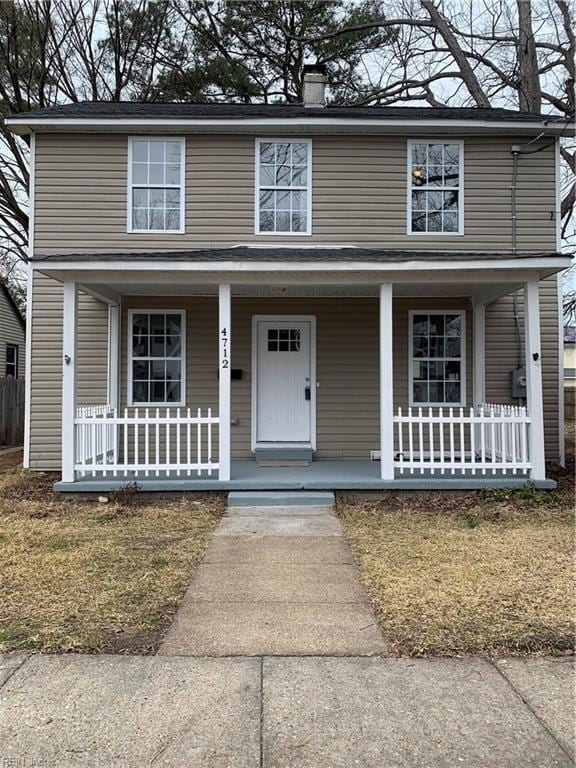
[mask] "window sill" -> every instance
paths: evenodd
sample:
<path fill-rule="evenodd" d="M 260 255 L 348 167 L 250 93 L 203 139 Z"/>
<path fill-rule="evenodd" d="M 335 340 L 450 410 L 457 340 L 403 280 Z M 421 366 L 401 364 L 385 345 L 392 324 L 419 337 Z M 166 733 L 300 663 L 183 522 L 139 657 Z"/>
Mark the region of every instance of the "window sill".
<path fill-rule="evenodd" d="M 253 235 L 260 237 L 264 237 L 268 236 L 275 237 L 311 237 L 313 232 L 263 232 L 255 231 Z"/>
<path fill-rule="evenodd" d="M 407 231 L 407 236 L 424 237 L 453 237 L 464 236 L 465 232 L 413 232 Z"/>
<path fill-rule="evenodd" d="M 146 408 L 150 409 L 161 408 L 186 408 L 186 402 L 172 403 L 161 403 L 155 402 L 153 403 L 128 403 L 126 407 L 129 408 Z"/>
<path fill-rule="evenodd" d="M 126 234 L 137 235 L 162 234 L 163 235 L 174 235 L 185 234 L 185 229 L 177 230 L 132 230 L 128 229 Z"/>

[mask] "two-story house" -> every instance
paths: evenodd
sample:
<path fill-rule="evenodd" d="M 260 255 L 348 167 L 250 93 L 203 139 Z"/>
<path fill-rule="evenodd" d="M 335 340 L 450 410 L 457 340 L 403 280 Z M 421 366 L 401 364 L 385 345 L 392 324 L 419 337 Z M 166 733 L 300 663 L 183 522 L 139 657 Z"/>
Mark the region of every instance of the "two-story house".
<path fill-rule="evenodd" d="M 454 488 L 533 483 L 546 486 L 545 460 L 562 461 L 562 432 L 558 274 L 570 261 L 559 252 L 559 138 L 569 127 L 561 118 L 499 109 L 325 106 L 323 72 L 308 68 L 303 105 L 83 103 L 38 110 L 7 119 L 13 132 L 30 136 L 32 165 L 26 466 L 63 472 L 58 490 L 111 490 L 135 481 L 142 489 Z"/>

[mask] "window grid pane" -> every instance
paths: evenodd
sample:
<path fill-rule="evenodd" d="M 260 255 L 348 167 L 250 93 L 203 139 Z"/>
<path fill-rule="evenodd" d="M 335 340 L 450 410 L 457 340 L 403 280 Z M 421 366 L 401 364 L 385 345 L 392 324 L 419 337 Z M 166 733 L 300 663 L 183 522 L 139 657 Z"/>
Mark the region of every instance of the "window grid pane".
<path fill-rule="evenodd" d="M 462 369 L 464 352 L 462 348 L 463 328 L 463 315 L 454 313 L 419 313 L 411 316 L 412 351 L 412 368 L 411 397 L 414 405 L 460 405 L 463 399 L 462 384 Z"/>
<path fill-rule="evenodd" d="M 173 313 L 139 313 L 132 314 L 132 339 L 131 354 L 132 388 L 132 404 L 137 405 L 178 404 L 182 398 L 182 315 Z"/>
<path fill-rule="evenodd" d="M 260 142 L 258 172 L 259 198 L 258 232 L 268 232 L 306 233 L 308 226 L 308 179 L 309 145 L 304 142 Z"/>
<path fill-rule="evenodd" d="M 411 233 L 458 233 L 459 227 L 460 189 L 460 148 L 458 144 L 450 143 L 418 143 L 412 145 L 410 182 L 411 190 Z"/>
<path fill-rule="evenodd" d="M 134 140 L 132 144 L 132 186 L 131 195 L 132 213 L 131 228 L 135 231 L 176 231 L 181 229 L 181 212 L 182 202 L 181 179 L 182 146 L 180 141 Z"/>
<path fill-rule="evenodd" d="M 18 348 L 16 345 L 8 344 L 6 347 L 5 375 L 17 378 L 18 372 Z"/>
<path fill-rule="evenodd" d="M 300 329 L 268 329 L 267 342 L 267 350 L 270 352 L 297 352 L 301 350 L 300 341 Z"/>

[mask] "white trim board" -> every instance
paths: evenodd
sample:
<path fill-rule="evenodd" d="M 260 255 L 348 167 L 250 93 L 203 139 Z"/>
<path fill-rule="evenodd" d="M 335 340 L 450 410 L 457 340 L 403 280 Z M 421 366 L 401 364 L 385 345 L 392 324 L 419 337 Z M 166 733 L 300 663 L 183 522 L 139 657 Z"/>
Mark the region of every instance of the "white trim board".
<path fill-rule="evenodd" d="M 558 411 L 559 433 L 559 462 L 562 467 L 566 466 L 565 424 L 565 412 L 564 365 L 563 301 L 562 286 L 562 273 L 558 273 L 557 278 L 557 296 L 558 318 Z"/>
<path fill-rule="evenodd" d="M 541 269 L 553 272 L 567 268 L 571 263 L 570 256 L 560 257 L 495 259 L 487 260 L 422 260 L 390 262 L 367 262 L 358 260 L 311 262 L 274 260 L 266 261 L 205 261 L 201 262 L 173 260 L 169 258 L 158 260 L 134 259 L 129 257 L 112 261 L 107 260 L 79 261 L 68 260 L 34 261 L 32 265 L 33 269 L 48 273 L 52 271 L 76 271 L 80 272 L 107 271 L 123 273 L 130 272 L 159 272 L 169 270 L 173 272 L 228 272 L 232 273 L 285 272 L 403 272 L 411 274 L 415 272 L 433 272 L 444 271 L 453 276 L 456 270 L 468 272 L 478 270 L 487 274 L 481 279 L 489 279 L 489 275 L 506 270 Z M 464 277 L 460 275 L 452 279 L 461 281 Z"/>
<path fill-rule="evenodd" d="M 310 443 L 274 443 L 274 447 L 299 447 L 310 446 L 315 452 L 317 440 L 317 403 L 317 344 L 316 317 L 312 315 L 283 315 L 253 315 L 252 319 L 251 342 L 252 346 L 251 361 L 251 449 L 254 453 L 259 447 L 270 447 L 269 443 L 259 444 L 257 438 L 257 409 L 258 387 L 257 379 L 258 361 L 258 322 L 310 322 L 310 387 L 311 391 L 310 418 Z"/>
<path fill-rule="evenodd" d="M 570 123 L 553 119 L 543 119 L 539 121 L 523 121 L 505 120 L 499 121 L 477 120 L 423 119 L 366 119 L 339 117 L 262 117 L 252 118 L 245 116 L 238 118 L 166 118 L 150 117 L 138 118 L 48 117 L 29 117 L 24 115 L 6 118 L 6 123 L 14 133 L 26 134 L 35 128 L 52 131 L 82 129 L 89 131 L 100 129 L 107 132 L 115 129 L 121 132 L 131 129 L 147 129 L 151 131 L 162 131 L 168 129 L 185 129 L 190 132 L 209 133 L 217 129 L 234 133 L 251 132 L 256 129 L 292 131 L 301 128 L 343 133 L 352 129 L 362 129 L 366 132 L 388 134 L 404 130 L 408 133 L 443 132 L 468 130 L 472 133 L 489 133 L 497 135 L 505 132 L 518 135 L 529 134 L 545 129 L 549 135 L 565 135 Z"/>
<path fill-rule="evenodd" d="M 27 279 L 26 310 L 25 364 L 25 399 L 23 467 L 27 469 L 30 467 L 31 410 L 32 372 L 32 337 L 33 315 L 33 268 L 30 260 L 34 256 L 35 210 L 35 171 L 36 149 L 36 136 L 32 132 L 30 141 L 29 198 L 29 209 L 28 252 Z"/>

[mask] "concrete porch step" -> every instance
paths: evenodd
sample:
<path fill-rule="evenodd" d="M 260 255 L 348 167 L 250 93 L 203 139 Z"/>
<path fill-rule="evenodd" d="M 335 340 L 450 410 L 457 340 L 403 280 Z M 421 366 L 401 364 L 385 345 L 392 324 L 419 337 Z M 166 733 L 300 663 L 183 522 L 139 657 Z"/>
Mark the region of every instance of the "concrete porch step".
<path fill-rule="evenodd" d="M 280 448 L 272 447 L 258 448 L 255 451 L 255 457 L 257 464 L 265 466 L 281 466 L 285 465 L 304 466 L 311 464 L 313 453 L 312 448 L 304 447 Z"/>
<path fill-rule="evenodd" d="M 228 493 L 227 507 L 268 507 L 313 506 L 334 507 L 335 499 L 333 492 L 315 491 L 281 491 L 277 492 L 267 491 L 237 491 Z"/>

